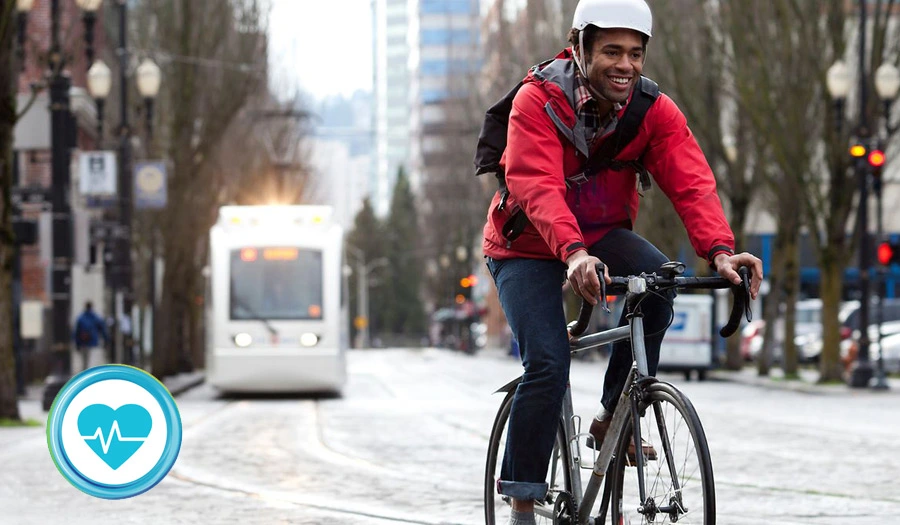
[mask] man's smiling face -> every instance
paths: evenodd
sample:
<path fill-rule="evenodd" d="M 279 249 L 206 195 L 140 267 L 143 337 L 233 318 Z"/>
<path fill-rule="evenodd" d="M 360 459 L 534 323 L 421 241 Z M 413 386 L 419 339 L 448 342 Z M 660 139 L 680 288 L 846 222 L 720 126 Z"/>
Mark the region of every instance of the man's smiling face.
<path fill-rule="evenodd" d="M 645 51 L 642 37 L 640 33 L 627 29 L 606 29 L 599 32 L 590 54 L 585 56 L 587 76 L 591 86 L 594 90 L 611 102 L 622 103 L 626 101 L 642 72 Z"/>

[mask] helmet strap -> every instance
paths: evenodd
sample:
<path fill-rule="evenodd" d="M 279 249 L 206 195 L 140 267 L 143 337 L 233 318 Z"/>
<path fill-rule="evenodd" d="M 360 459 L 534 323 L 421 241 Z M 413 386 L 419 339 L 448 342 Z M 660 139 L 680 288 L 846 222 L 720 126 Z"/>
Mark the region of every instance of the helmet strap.
<path fill-rule="evenodd" d="M 583 40 L 584 30 L 579 30 L 579 39 L 578 52 L 574 58 L 576 63 L 583 77 L 588 90 L 595 99 L 605 101 L 609 100 L 591 86 L 589 78 L 587 74 L 585 65 L 584 64 L 584 45 Z"/>
<path fill-rule="evenodd" d="M 584 50 L 583 37 L 584 31 L 583 29 L 579 31 L 579 48 L 575 58 L 576 59 L 576 63 L 583 77 L 587 80 L 587 74 L 585 69 L 583 65 L 584 57 Z"/>

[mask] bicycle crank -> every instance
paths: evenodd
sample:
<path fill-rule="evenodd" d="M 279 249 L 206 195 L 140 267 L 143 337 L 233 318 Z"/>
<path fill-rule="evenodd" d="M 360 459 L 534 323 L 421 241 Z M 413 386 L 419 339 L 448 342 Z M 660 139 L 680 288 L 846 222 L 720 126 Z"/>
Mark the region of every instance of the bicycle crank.
<path fill-rule="evenodd" d="M 575 502 L 571 495 L 567 492 L 560 492 L 557 497 L 554 505 L 553 522 L 554 525 L 576 525 L 577 521 L 577 511 Z"/>

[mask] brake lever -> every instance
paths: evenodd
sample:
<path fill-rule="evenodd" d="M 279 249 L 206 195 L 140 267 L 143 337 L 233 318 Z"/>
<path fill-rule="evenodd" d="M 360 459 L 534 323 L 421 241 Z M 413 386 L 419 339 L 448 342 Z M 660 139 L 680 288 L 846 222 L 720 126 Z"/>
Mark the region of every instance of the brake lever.
<path fill-rule="evenodd" d="M 745 317 L 748 322 L 752 321 L 752 312 L 750 304 L 751 299 L 750 290 L 750 284 L 749 269 L 743 265 L 738 272 L 741 277 L 745 298 Z"/>
<path fill-rule="evenodd" d="M 597 272 L 600 284 L 600 295 L 601 295 L 599 303 L 602 309 L 607 313 L 612 313 L 608 307 L 608 303 L 606 291 L 605 274 L 605 266 L 603 262 L 598 262 L 595 267 Z"/>

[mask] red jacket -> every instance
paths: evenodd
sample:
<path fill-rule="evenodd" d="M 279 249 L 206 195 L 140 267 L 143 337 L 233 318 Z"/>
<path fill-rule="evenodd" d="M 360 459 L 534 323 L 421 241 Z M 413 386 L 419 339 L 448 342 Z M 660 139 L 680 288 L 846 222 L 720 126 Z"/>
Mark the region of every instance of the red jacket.
<path fill-rule="evenodd" d="M 498 210 L 499 192 L 493 198 L 484 229 L 484 254 L 497 259 L 520 257 L 565 260 L 573 251 L 596 242 L 612 229 L 622 227 L 631 229 L 637 216 L 639 200 L 635 172 L 630 169 L 601 171 L 581 186 L 576 199 L 576 188 L 567 189 L 565 178 L 579 173 L 586 159 L 571 138 L 576 119 L 573 102 L 575 75 L 570 49 L 566 49 L 552 62 L 540 71 L 531 70 L 515 98 L 509 118 L 508 141 L 501 162 L 510 194 L 503 210 Z M 656 183 L 672 202 L 684 224 L 693 247 L 700 257 L 710 260 L 718 253 L 734 250 L 734 239 L 717 194 L 714 176 L 681 111 L 668 96 L 661 94 L 645 115 L 636 138 L 615 159 L 628 161 L 643 157 L 643 164 L 653 176 Z M 503 225 L 520 207 L 531 223 L 511 242 L 502 235 Z M 595 141 L 594 149 L 602 142 L 602 138 Z"/>

